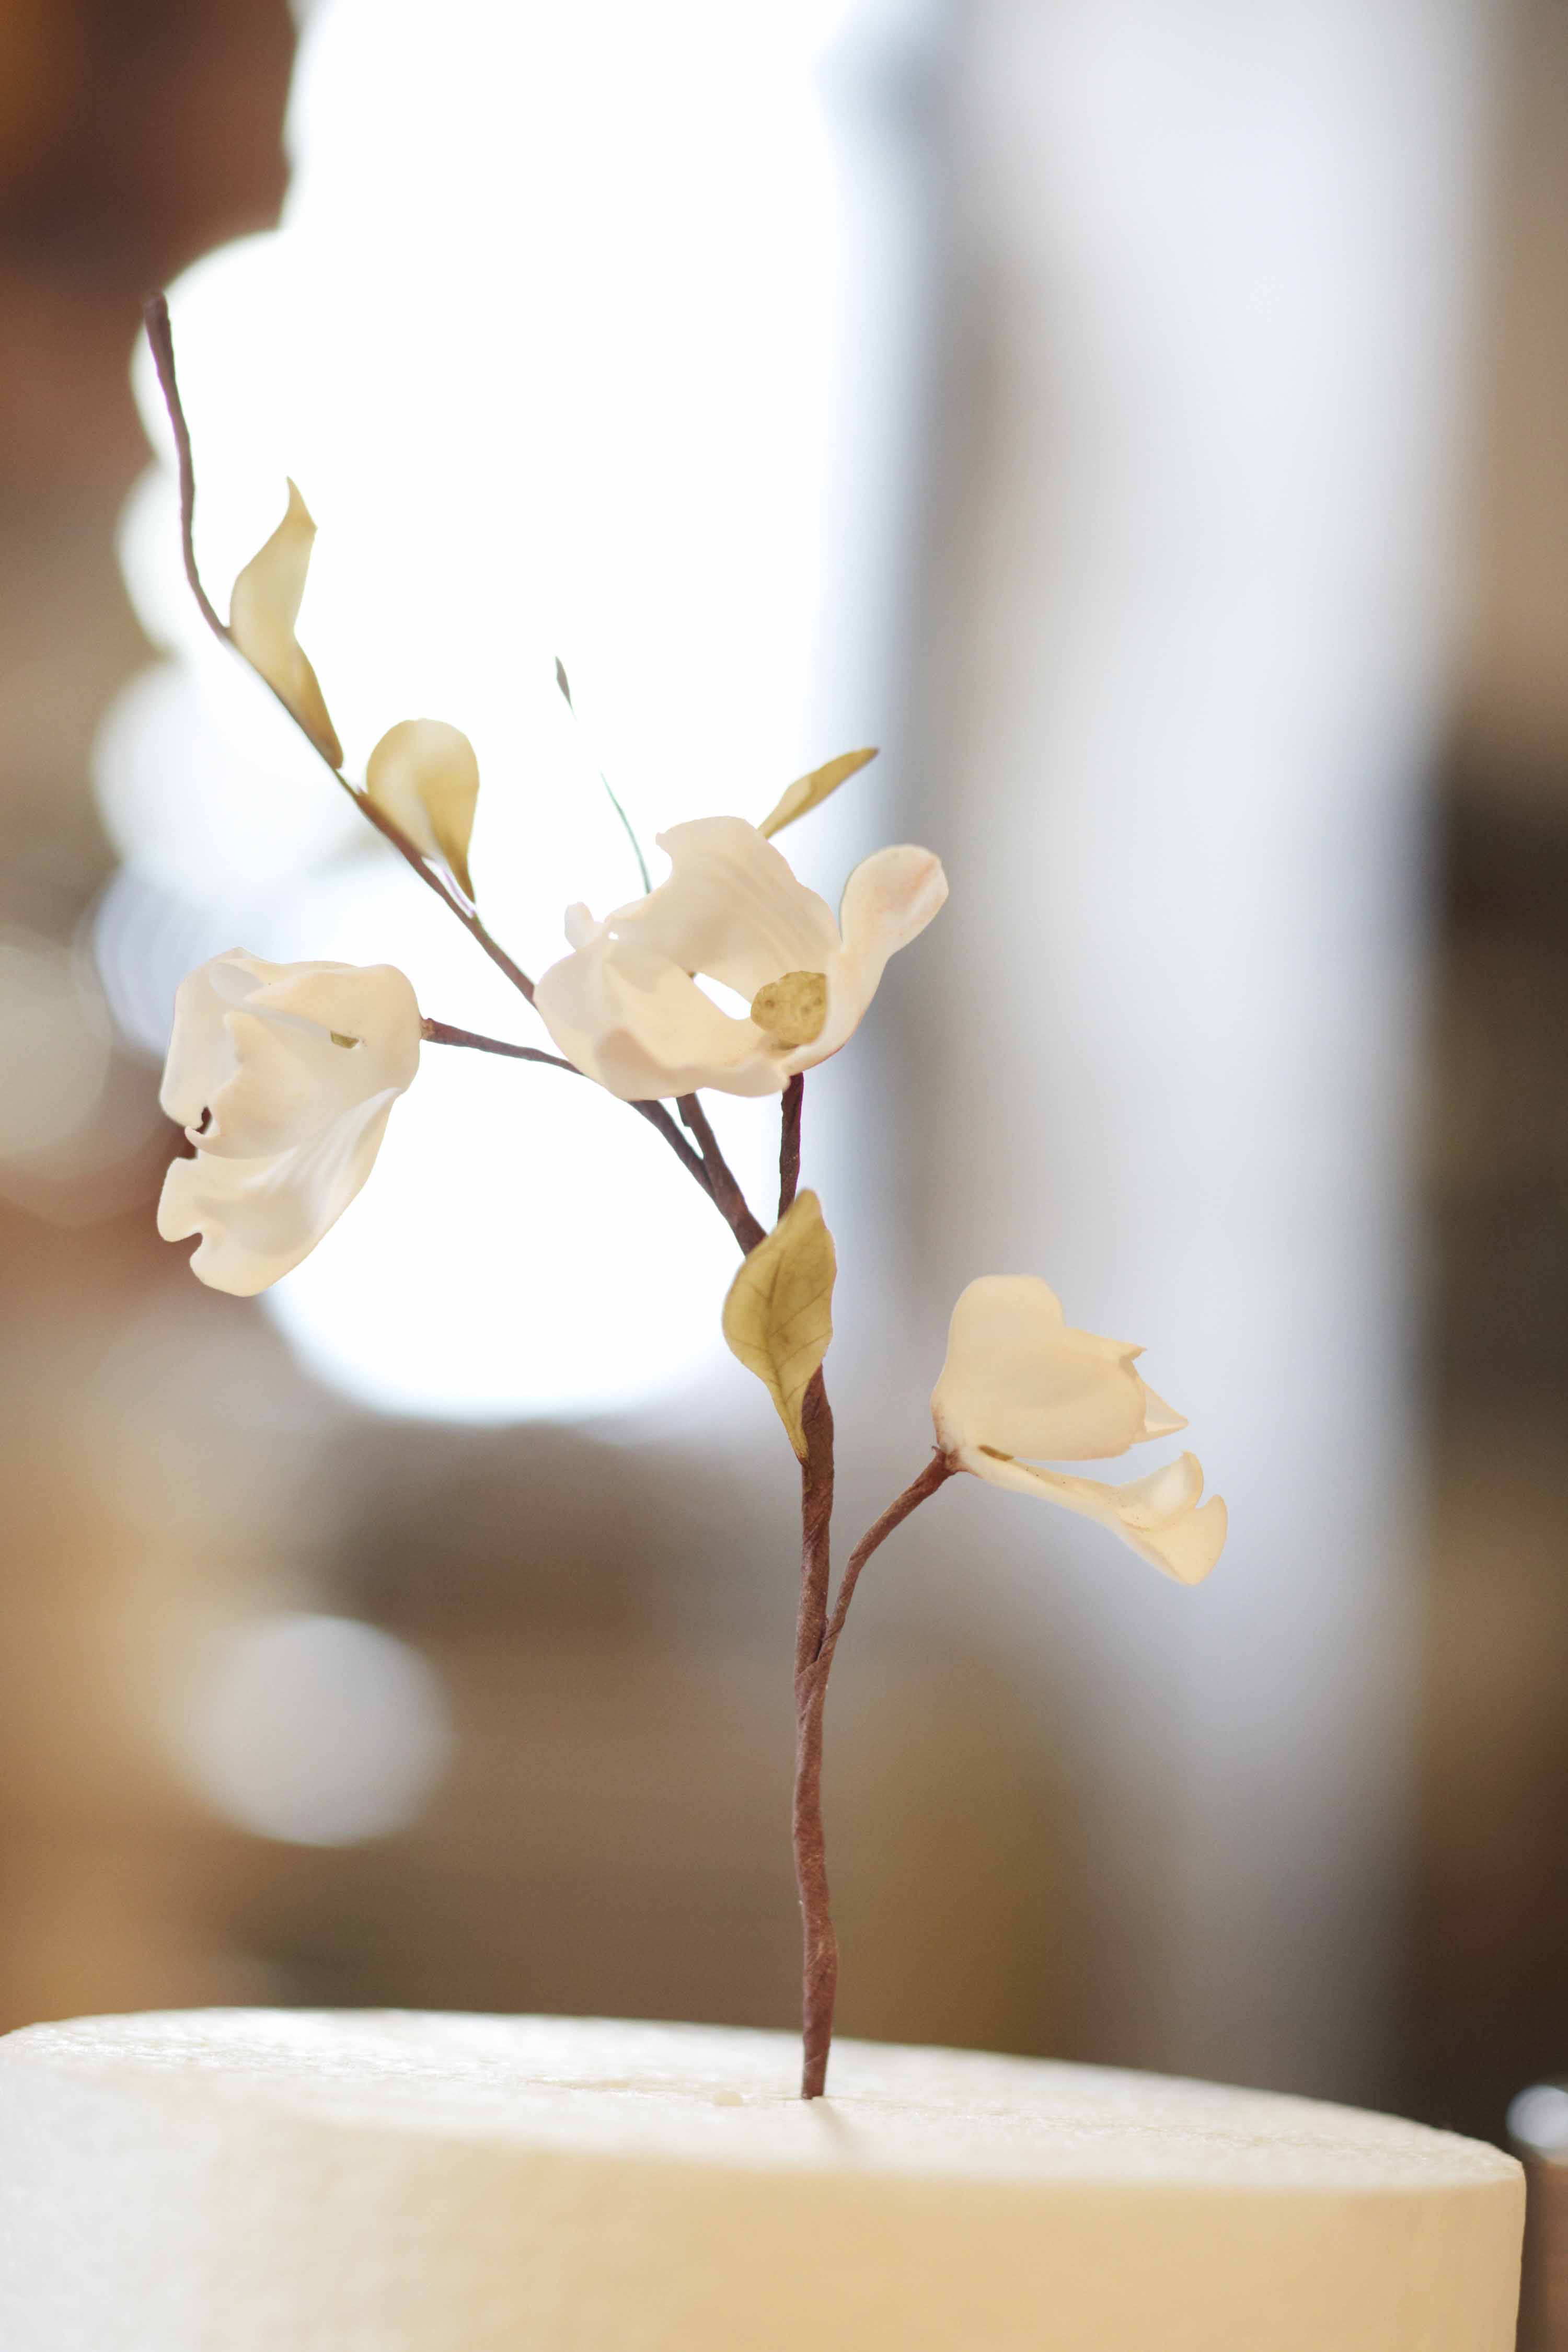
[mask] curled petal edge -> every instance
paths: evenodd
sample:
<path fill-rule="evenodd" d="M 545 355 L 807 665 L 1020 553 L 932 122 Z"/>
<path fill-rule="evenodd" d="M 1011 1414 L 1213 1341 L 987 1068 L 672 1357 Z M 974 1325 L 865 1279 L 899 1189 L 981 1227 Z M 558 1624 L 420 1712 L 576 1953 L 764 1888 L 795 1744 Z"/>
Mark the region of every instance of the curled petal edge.
<path fill-rule="evenodd" d="M 978 1444 L 960 1447 L 952 1457 L 956 1467 L 1011 1491 L 1050 1501 L 1109 1528 L 1135 1551 L 1173 1580 L 1190 1586 L 1201 1582 L 1217 1563 L 1227 1534 L 1227 1507 L 1217 1495 L 1200 1504 L 1204 1480 L 1198 1458 L 1190 1452 L 1143 1477 L 1118 1486 L 1049 1470 Z"/>

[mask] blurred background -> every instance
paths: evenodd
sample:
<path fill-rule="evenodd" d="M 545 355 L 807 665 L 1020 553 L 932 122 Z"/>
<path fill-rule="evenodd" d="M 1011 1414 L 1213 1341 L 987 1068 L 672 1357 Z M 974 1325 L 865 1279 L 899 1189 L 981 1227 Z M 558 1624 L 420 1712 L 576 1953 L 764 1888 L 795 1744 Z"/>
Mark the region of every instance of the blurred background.
<path fill-rule="evenodd" d="M 645 835 L 698 813 L 762 814 L 797 771 L 867 740 L 883 757 L 788 845 L 824 893 L 884 839 L 936 847 L 953 898 L 807 1095 L 807 1161 L 839 1240 L 840 1548 L 920 1466 L 951 1300 L 977 1272 L 1042 1272 L 1079 1323 L 1141 1340 L 1233 1515 L 1223 1566 L 1198 1592 L 1165 1586 L 1094 1529 L 963 1481 L 914 1519 L 868 1576 L 834 1680 L 827 1790 L 848 2031 L 1152 2066 L 1385 2105 L 1497 2138 L 1521 2087 L 1568 2068 L 1568 17 L 1554 0 L 690 0 L 552 10 L 491 0 L 12 0 L 0 21 L 0 1332 L 7 1404 L 0 1426 L 0 2024 L 103 2010 L 258 2000 L 605 2011 L 789 2024 L 798 1962 L 787 1841 L 795 1475 L 765 1402 L 718 1339 L 729 1238 L 636 1121 L 547 1072 L 428 1051 L 365 1193 L 315 1256 L 261 1303 L 206 1293 L 152 1224 L 173 1136 L 155 1101 L 175 982 L 217 950 L 400 961 L 435 1016 L 524 1038 L 530 1016 L 339 800 L 256 683 L 204 635 L 184 593 L 167 436 L 136 340 L 142 298 L 168 284 L 199 469 L 198 549 L 217 603 L 299 481 L 321 529 L 301 630 L 355 765 L 394 719 L 440 715 L 474 737 L 485 780 L 473 864 L 491 924 L 535 971 L 562 950 L 561 909 L 636 893 L 601 764 Z M 721 1132 L 760 1197 L 775 1144 L 770 1107 L 733 1104 Z"/>

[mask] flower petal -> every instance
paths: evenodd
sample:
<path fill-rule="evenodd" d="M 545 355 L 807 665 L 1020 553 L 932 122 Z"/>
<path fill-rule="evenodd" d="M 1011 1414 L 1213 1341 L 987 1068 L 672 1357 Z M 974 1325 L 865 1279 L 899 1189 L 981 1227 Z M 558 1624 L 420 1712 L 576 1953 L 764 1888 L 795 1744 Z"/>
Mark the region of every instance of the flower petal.
<path fill-rule="evenodd" d="M 349 1034 L 364 1045 L 371 1057 L 371 1074 L 360 1076 L 361 1090 L 384 1083 L 405 1087 L 417 1070 L 421 1020 L 414 988 L 399 968 L 389 965 L 359 966 L 328 961 L 302 961 L 282 966 L 258 963 L 255 969 L 266 977 L 248 1000 L 252 1011 L 313 1024 L 330 1034 Z"/>
<path fill-rule="evenodd" d="M 312 963 L 279 967 L 237 951 L 201 967 L 182 982 L 162 1100 L 196 1146 L 195 1158 L 177 1160 L 167 1172 L 159 1208 L 159 1231 L 168 1239 L 204 1235 L 191 1264 L 202 1279 L 237 1295 L 253 1295 L 300 1261 L 356 1193 L 374 1160 L 392 1103 L 416 1074 L 422 1027 L 416 1001 L 407 979 L 394 968 Z"/>
<path fill-rule="evenodd" d="M 916 938 L 945 901 L 948 886 L 939 860 L 926 850 L 897 845 L 874 854 L 853 871 L 845 888 L 840 912 L 843 949 L 827 965 L 828 1002 L 823 1029 L 811 1046 L 795 1053 L 788 1064 L 790 1074 L 813 1066 L 841 1049 L 865 1016 L 891 954 Z"/>
<path fill-rule="evenodd" d="M 1152 1432 L 1146 1425 L 1150 1393 L 1131 1366 L 1141 1350 L 1067 1327 L 1059 1300 L 1045 1281 L 1030 1276 L 987 1276 L 968 1285 L 952 1314 L 947 1357 L 931 1403 L 939 1441 L 949 1451 L 986 1444 L 1007 1454 L 1058 1460 L 1088 1460 L 1118 1456 Z"/>
<path fill-rule="evenodd" d="M 220 1157 L 205 1150 L 174 1160 L 166 1173 L 157 1212 L 158 1231 L 164 1240 L 177 1241 L 200 1233 L 202 1244 L 191 1255 L 192 1269 L 206 1286 L 241 1297 L 258 1295 L 296 1266 L 325 1234 L 362 1188 L 374 1162 L 396 1094 L 390 1091 L 360 1104 L 302 1146 L 255 1159 Z"/>
<path fill-rule="evenodd" d="M 342 765 L 342 751 L 313 668 L 293 634 L 304 592 L 316 527 L 295 484 L 289 479 L 288 509 L 282 522 L 237 576 L 231 594 L 230 632 L 235 646 L 270 687 L 334 769 Z"/>
<path fill-rule="evenodd" d="M 1203 1475 L 1197 1458 L 1191 1453 L 1142 1478 L 1119 1486 L 1047 1470 L 989 1447 L 967 1446 L 957 1452 L 958 1465 L 996 1486 L 1053 1502 L 1109 1528 L 1141 1556 L 1174 1580 L 1189 1586 L 1203 1581 L 1217 1561 L 1226 1539 L 1228 1517 L 1223 1499 L 1215 1496 L 1202 1504 Z"/>
<path fill-rule="evenodd" d="M 1179 1413 L 1140 1380 L 1144 1405 L 1144 1421 L 1140 1435 L 1141 1440 L 1153 1440 L 1176 1433 L 1189 1426 L 1187 1418 Z"/>
<path fill-rule="evenodd" d="M 546 970 L 536 985 L 535 1004 L 554 1041 L 574 1066 L 625 1101 L 671 1097 L 709 1086 L 739 1095 L 756 1096 L 780 1091 L 785 1081 L 779 1058 L 756 1024 L 724 1013 L 675 962 L 615 939 L 605 931 Z"/>
<path fill-rule="evenodd" d="M 950 890 L 941 860 L 925 849 L 905 845 L 887 847 L 866 858 L 850 875 L 841 900 L 839 922 L 846 954 L 858 963 L 874 969 L 873 989 L 891 954 L 915 940 L 944 905 Z"/>
<path fill-rule="evenodd" d="M 206 1152 L 244 1159 L 290 1146 L 347 1108 L 387 1088 L 402 1092 L 417 1069 L 421 1018 L 411 985 L 396 968 L 313 963 L 280 967 L 237 951 L 210 961 L 184 978 L 176 995 L 175 1025 L 160 1099 Z"/>
<path fill-rule="evenodd" d="M 535 1001 L 555 1041 L 576 1066 L 626 1099 L 671 1096 L 709 1087 L 746 1097 L 781 1091 L 792 1076 L 826 1059 L 847 1040 L 865 1011 L 889 953 L 927 922 L 946 894 L 939 864 L 922 850 L 895 849 L 866 861 L 850 880 L 845 902 L 857 928 L 851 953 L 823 900 L 797 881 L 782 856 L 742 819 L 721 816 L 681 824 L 657 838 L 671 858 L 671 876 L 649 895 L 613 912 L 596 929 L 584 908 L 570 910 L 567 929 L 575 952 L 544 973 Z M 693 983 L 698 973 L 736 992 L 748 1005 L 773 1006 L 778 983 L 789 981 L 812 992 L 812 1035 L 793 1021 L 768 1026 L 725 1015 Z"/>
<path fill-rule="evenodd" d="M 790 971 L 822 971 L 841 948 L 837 928 L 825 901 L 797 880 L 783 856 L 742 819 L 722 816 L 683 823 L 655 837 L 671 860 L 671 875 L 649 894 L 607 918 L 607 928 L 618 938 L 666 957 L 685 973 L 705 973 L 750 1002 L 763 986 Z"/>
<path fill-rule="evenodd" d="M 243 1003 L 252 989 L 278 969 L 237 950 L 209 960 L 184 977 L 176 992 L 173 1031 L 160 1092 L 160 1104 L 167 1116 L 189 1130 L 200 1127 L 208 1113 L 214 1097 L 233 1073 L 237 1064 L 226 1013 Z"/>
<path fill-rule="evenodd" d="M 474 898 L 468 857 L 479 788 L 479 771 L 471 742 L 460 730 L 437 719 L 412 719 L 397 723 L 383 736 L 372 751 L 366 769 L 366 794 L 426 856 L 441 856 L 470 900 Z"/>

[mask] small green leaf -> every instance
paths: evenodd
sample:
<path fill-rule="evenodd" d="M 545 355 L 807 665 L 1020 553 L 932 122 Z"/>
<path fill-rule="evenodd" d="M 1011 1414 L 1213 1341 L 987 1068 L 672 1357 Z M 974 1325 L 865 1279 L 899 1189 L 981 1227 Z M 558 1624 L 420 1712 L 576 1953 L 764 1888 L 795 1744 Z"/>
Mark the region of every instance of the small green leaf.
<path fill-rule="evenodd" d="M 770 814 L 763 820 L 758 829 L 768 839 L 820 804 L 845 782 L 877 756 L 876 746 L 845 753 L 796 780 L 787 788 Z"/>
<path fill-rule="evenodd" d="M 814 1192 L 804 1191 L 771 1234 L 749 1254 L 731 1286 L 723 1309 L 722 1330 L 731 1350 L 768 1389 L 798 1457 L 806 1458 L 802 1407 L 805 1390 L 825 1358 L 832 1335 L 831 1303 L 837 1267 L 835 1247 Z"/>
<path fill-rule="evenodd" d="M 316 527 L 293 481 L 289 481 L 289 504 L 283 521 L 237 576 L 231 594 L 230 634 L 235 646 L 271 688 L 333 768 L 342 769 L 342 751 L 314 670 L 293 634 L 304 592 Z"/>

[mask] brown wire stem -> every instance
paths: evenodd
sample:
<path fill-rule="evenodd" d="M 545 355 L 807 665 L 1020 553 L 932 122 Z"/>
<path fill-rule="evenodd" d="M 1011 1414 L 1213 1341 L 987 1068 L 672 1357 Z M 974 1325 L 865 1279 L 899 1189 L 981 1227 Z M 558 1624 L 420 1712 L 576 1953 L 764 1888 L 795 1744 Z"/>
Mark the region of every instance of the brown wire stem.
<path fill-rule="evenodd" d="M 766 1236 L 764 1228 L 749 1208 L 737 1181 L 730 1169 L 696 1093 L 678 1097 L 679 1115 L 699 1146 L 712 1195 L 744 1253 L 751 1253 Z"/>
<path fill-rule="evenodd" d="M 230 642 L 230 633 L 208 598 L 196 564 L 194 538 L 195 487 L 192 444 L 177 382 L 173 336 L 166 297 L 160 291 L 144 307 L 145 330 L 174 438 L 177 460 L 184 563 L 188 584 L 208 626 L 225 642 Z"/>
<path fill-rule="evenodd" d="M 822 1805 L 822 1708 L 815 1691 L 816 1664 L 826 1628 L 831 1573 L 830 1534 L 834 1493 L 834 1423 L 820 1368 L 807 1388 L 802 1407 L 806 1452 L 802 1466 L 802 1558 L 795 1679 L 796 1738 L 792 1816 L 792 1841 L 802 1924 L 802 2098 L 809 2101 L 824 2093 L 837 1988 L 838 1951 L 826 1862 L 826 1841 Z"/>
<path fill-rule="evenodd" d="M 426 1017 L 421 1023 L 424 1042 L 466 1048 L 554 1067 L 574 1075 L 583 1075 L 571 1061 L 545 1051 L 503 1041 Z M 711 1183 L 703 1161 L 680 1135 L 662 1104 L 655 1101 L 637 1101 L 628 1106 L 641 1114 L 667 1141 L 704 1192 L 712 1198 Z"/>
<path fill-rule="evenodd" d="M 832 1420 L 818 1374 L 807 1394 L 805 1414 L 809 1452 L 803 1471 L 803 1577 L 796 1658 L 796 1760 L 793 1822 L 796 1875 L 803 1916 L 803 2100 L 821 2096 L 826 2085 L 837 1982 L 837 1948 L 826 1874 L 821 1792 L 824 1708 L 832 1661 L 862 1569 L 887 1537 L 954 1472 L 944 1454 L 937 1454 L 907 1489 L 884 1511 L 851 1553 L 830 1619 L 826 1606 L 829 1580 L 828 1526 L 832 1506 Z"/>
<path fill-rule="evenodd" d="M 468 1048 L 498 1055 L 534 1062 L 581 1076 L 575 1065 L 564 1058 L 542 1050 L 510 1043 L 426 1017 L 421 1023 L 422 1038 L 427 1043 Z"/>
<path fill-rule="evenodd" d="M 232 632 L 218 614 L 202 583 L 195 552 L 194 530 L 195 487 L 192 442 L 178 385 L 166 296 L 159 292 L 144 305 L 144 324 L 174 435 L 178 463 L 182 542 L 186 577 L 206 625 L 223 644 L 233 646 Z M 392 819 L 343 775 L 300 722 L 282 697 L 264 682 L 318 755 L 341 789 L 417 876 L 447 907 L 515 988 L 531 1003 L 535 989 L 530 977 L 492 937 L 472 904 L 428 862 Z"/>
<path fill-rule="evenodd" d="M 798 1183 L 801 1150 L 804 1073 L 796 1073 L 789 1081 L 784 1092 L 781 1117 L 779 1217 L 783 1218 L 795 1201 Z"/>
<path fill-rule="evenodd" d="M 957 1473 L 954 1464 L 938 1451 L 915 1480 L 887 1507 L 850 1554 L 831 1617 L 828 1621 L 814 1664 L 820 1686 L 825 1690 L 833 1658 L 862 1570 L 879 1548 L 915 1509 Z"/>

